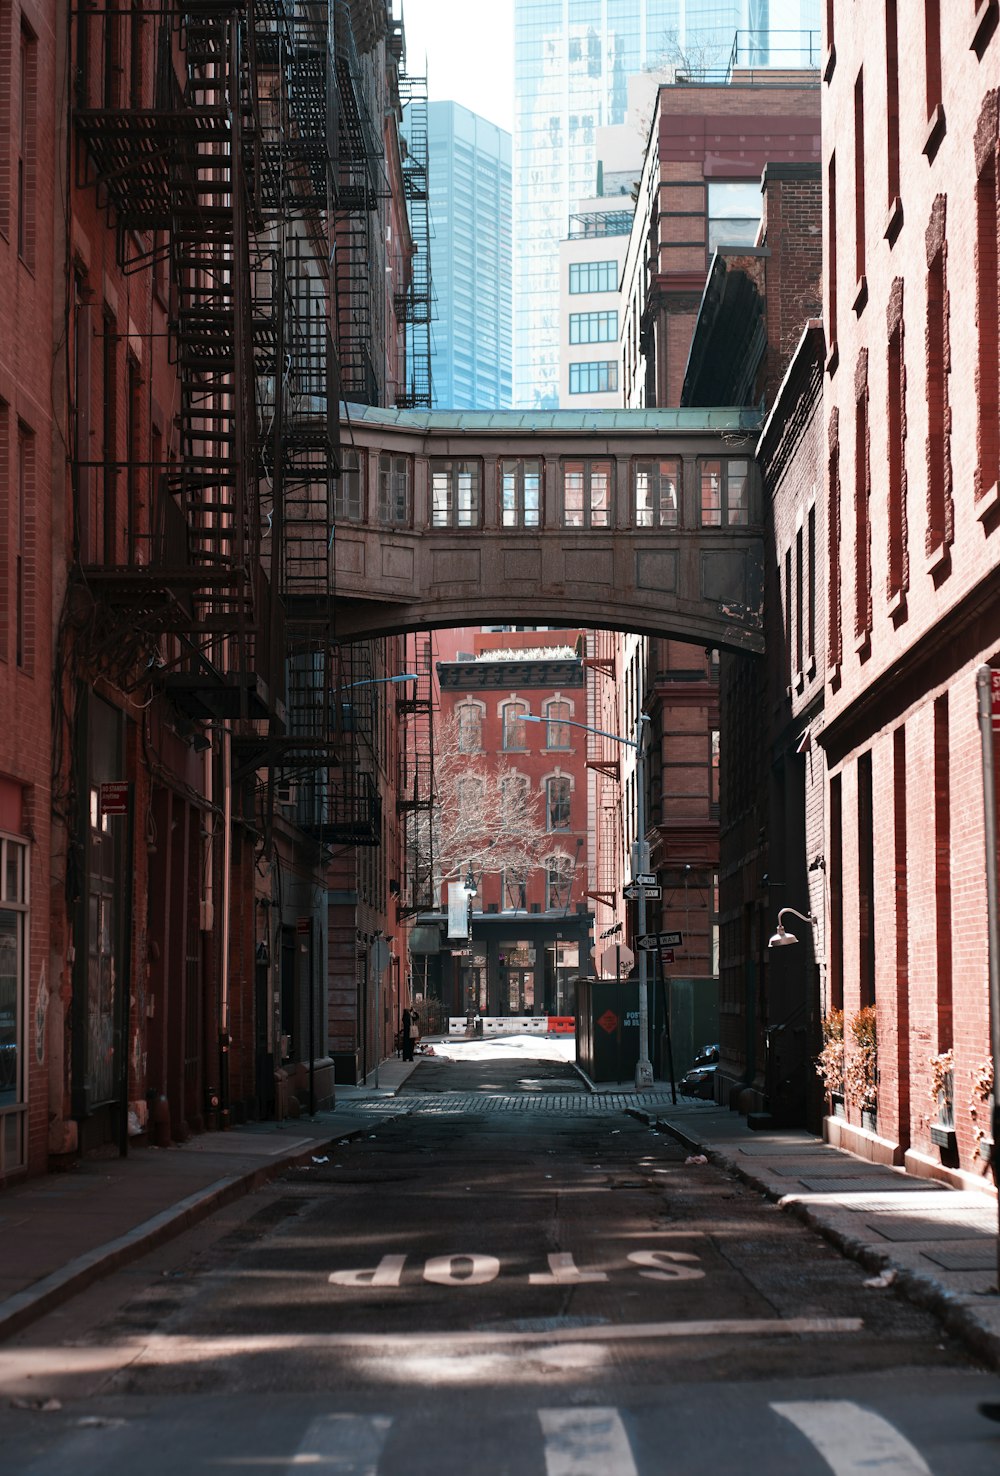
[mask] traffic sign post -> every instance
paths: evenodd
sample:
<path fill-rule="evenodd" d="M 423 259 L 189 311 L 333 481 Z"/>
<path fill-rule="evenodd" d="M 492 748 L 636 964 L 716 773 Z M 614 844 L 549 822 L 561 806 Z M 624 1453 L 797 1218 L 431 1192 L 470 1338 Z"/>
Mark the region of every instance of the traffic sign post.
<path fill-rule="evenodd" d="M 640 950 L 653 951 L 660 949 L 673 949 L 683 946 L 683 936 L 680 932 L 672 931 L 663 931 L 656 933 L 642 934 L 635 939 L 636 945 Z"/>
<path fill-rule="evenodd" d="M 630 883 L 623 888 L 623 898 L 628 901 L 641 901 L 660 900 L 662 893 L 661 885 L 641 885 L 637 883 Z"/>

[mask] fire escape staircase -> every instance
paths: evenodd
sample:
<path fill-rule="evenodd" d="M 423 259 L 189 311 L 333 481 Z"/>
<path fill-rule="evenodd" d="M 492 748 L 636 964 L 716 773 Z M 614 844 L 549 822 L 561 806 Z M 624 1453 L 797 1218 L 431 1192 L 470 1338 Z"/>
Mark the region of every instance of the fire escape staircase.
<path fill-rule="evenodd" d="M 434 907 L 433 811 L 435 799 L 434 768 L 434 702 L 432 637 L 426 636 L 418 649 L 415 667 L 417 682 L 407 685 L 396 707 L 404 720 L 403 741 L 401 745 L 397 809 L 403 820 L 406 877 L 398 913 L 403 918 Z"/>

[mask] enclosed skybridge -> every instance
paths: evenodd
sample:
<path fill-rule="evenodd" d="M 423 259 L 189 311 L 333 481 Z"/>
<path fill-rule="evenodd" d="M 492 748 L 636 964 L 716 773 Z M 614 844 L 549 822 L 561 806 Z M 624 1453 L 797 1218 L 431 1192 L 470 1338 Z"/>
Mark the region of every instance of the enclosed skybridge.
<path fill-rule="evenodd" d="M 753 411 L 669 409 L 647 411 L 477 412 L 394 410 L 348 404 L 342 406 L 342 462 L 336 493 L 333 559 L 336 635 L 343 641 L 422 628 L 511 623 L 600 627 L 687 639 L 708 646 L 753 652 L 762 651 L 762 504 L 753 455 L 761 417 Z"/>

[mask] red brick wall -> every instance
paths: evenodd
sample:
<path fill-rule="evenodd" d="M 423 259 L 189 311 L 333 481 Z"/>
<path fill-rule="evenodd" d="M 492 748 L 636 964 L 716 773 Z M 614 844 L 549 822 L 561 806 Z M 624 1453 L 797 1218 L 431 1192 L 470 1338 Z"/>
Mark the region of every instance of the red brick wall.
<path fill-rule="evenodd" d="M 995 573 L 1000 553 L 1000 521 L 989 489 L 996 484 L 996 466 L 981 466 L 975 386 L 982 362 L 979 334 L 989 329 L 979 299 L 996 302 L 995 269 L 986 283 L 976 281 L 984 266 L 976 210 L 977 173 L 1000 149 L 994 90 L 1000 80 L 1000 40 L 995 33 L 974 49 L 974 6 L 949 9 L 940 40 L 943 118 L 927 119 L 923 6 L 900 3 L 899 22 L 908 81 L 899 88 L 899 210 L 888 200 L 886 41 L 863 7 L 837 7 L 836 57 L 823 88 L 824 180 L 836 154 L 837 342 L 827 368 L 826 415 L 839 410 L 842 504 L 850 509 L 858 477 L 854 433 L 854 365 L 867 356 L 871 499 L 871 629 L 867 639 L 855 640 L 849 607 L 858 565 L 853 516 L 844 517 L 839 569 L 845 605 L 843 660 L 828 673 L 826 742 L 830 765 L 844 783 L 845 1008 L 858 1007 L 860 965 L 855 917 L 858 888 L 857 771 L 859 755 L 871 751 L 873 769 L 875 861 L 875 972 L 880 1035 L 879 1133 L 913 1149 L 912 1161 L 940 1161 L 928 1131 L 938 1112 L 930 1099 L 931 1057 L 950 1043 L 947 1020 L 954 1020 L 955 1108 L 959 1167 L 980 1175 L 968 1106 L 970 1081 L 988 1052 L 981 759 L 976 721 L 975 669 L 1000 658 L 1000 608 Z M 908 589 L 893 596 L 889 568 L 890 512 L 884 470 L 889 452 L 889 336 L 901 302 L 904 333 L 903 552 L 908 558 Z M 927 267 L 943 234 L 949 307 L 947 343 L 929 336 Z M 856 283 L 855 93 L 863 73 L 865 231 L 860 246 L 866 282 Z M 906 920 L 897 917 L 894 847 L 906 831 Z M 928 438 L 945 420 L 947 462 Z M 905 742 L 905 780 L 892 760 Z M 898 1078 L 908 1061 L 908 1093 Z M 984 350 L 996 360 L 995 333 Z M 937 508 L 937 537 L 927 530 Z"/>

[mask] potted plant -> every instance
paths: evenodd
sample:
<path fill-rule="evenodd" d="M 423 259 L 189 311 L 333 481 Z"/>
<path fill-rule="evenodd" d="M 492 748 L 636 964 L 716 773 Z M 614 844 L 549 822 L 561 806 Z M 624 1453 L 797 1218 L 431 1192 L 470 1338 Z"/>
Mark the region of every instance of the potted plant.
<path fill-rule="evenodd" d="M 994 1063 L 991 1056 L 987 1056 L 981 1065 L 971 1073 L 972 1083 L 969 1105 L 969 1113 L 972 1121 L 975 1146 L 974 1157 L 983 1160 L 984 1164 L 990 1165 L 995 1147 L 992 1138 L 992 1109 L 994 1086 Z"/>
<path fill-rule="evenodd" d="M 877 1028 L 876 1011 L 873 1006 L 865 1006 L 850 1018 L 850 1032 L 855 1046 L 846 1057 L 845 1072 L 845 1091 L 848 1101 L 858 1109 L 861 1115 L 862 1126 L 874 1131 L 876 1127 L 878 1087 L 877 1064 Z"/>
<path fill-rule="evenodd" d="M 931 1058 L 932 1075 L 930 1097 L 937 1110 L 937 1121 L 930 1124 L 931 1143 L 948 1152 L 955 1151 L 956 1137 L 954 1118 L 954 1053 L 950 1048 Z"/>
<path fill-rule="evenodd" d="M 817 1073 L 823 1081 L 825 1090 L 830 1102 L 832 1115 L 844 1116 L 844 1075 L 845 1059 L 843 1010 L 831 1009 L 824 1017 L 822 1024 L 823 1034 L 823 1048 L 815 1063 Z"/>

